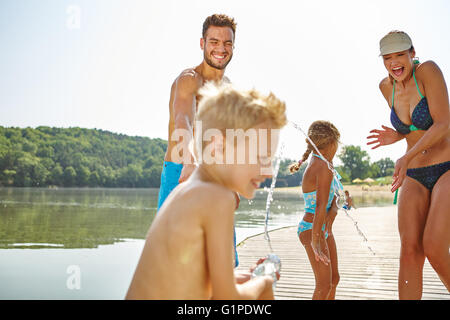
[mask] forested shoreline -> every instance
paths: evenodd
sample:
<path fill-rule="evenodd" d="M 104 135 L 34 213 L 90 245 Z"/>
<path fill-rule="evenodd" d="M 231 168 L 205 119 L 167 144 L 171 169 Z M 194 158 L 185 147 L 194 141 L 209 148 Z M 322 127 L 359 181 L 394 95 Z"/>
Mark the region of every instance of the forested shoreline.
<path fill-rule="evenodd" d="M 146 137 L 130 136 L 97 129 L 44 127 L 26 128 L 4 127 L 0 126 L 0 186 L 31 187 L 45 187 L 49 186 L 70 187 L 159 187 L 162 167 L 167 141 L 158 138 L 152 139 Z"/>
<path fill-rule="evenodd" d="M 99 129 L 45 127 L 30 128 L 4 127 L 0 126 L 0 187 L 82 187 L 133 188 L 160 188 L 160 177 L 167 143 L 164 139 L 123 135 Z M 393 175 L 394 162 L 388 158 L 371 163 L 368 154 L 359 146 L 344 146 L 338 156 L 344 165 L 338 168 L 344 182 L 350 182 L 357 178 L 379 178 Z M 290 159 L 281 159 L 276 187 L 299 186 L 306 166 L 304 164 L 297 173 L 291 175 L 287 167 L 295 161 Z M 267 179 L 261 186 L 270 186 L 272 179 Z M 386 178 L 379 183 L 388 183 Z"/>

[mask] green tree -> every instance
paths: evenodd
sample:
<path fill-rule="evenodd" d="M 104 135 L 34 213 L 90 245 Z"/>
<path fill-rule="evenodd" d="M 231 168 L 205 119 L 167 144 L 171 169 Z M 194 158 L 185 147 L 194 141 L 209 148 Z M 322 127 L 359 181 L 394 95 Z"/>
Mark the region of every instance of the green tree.
<path fill-rule="evenodd" d="M 136 165 L 132 164 L 124 168 L 122 168 L 119 174 L 119 183 L 124 186 L 133 188 L 138 186 L 139 178 L 142 174 L 142 168 Z"/>
<path fill-rule="evenodd" d="M 380 170 L 379 176 L 382 177 L 390 175 L 392 175 L 395 167 L 395 165 L 394 161 L 389 158 L 383 158 L 383 159 L 376 161 L 375 164 L 377 164 Z"/>
<path fill-rule="evenodd" d="M 380 173 L 381 172 L 380 168 L 377 163 L 372 163 L 371 165 L 370 163 L 369 175 L 370 177 L 377 178 L 381 176 Z"/>
<path fill-rule="evenodd" d="M 337 172 L 341 175 L 341 182 L 344 183 L 344 182 L 346 183 L 351 182 L 351 178 L 347 171 L 345 171 L 343 167 L 339 166 L 337 167 L 336 168 Z"/>
<path fill-rule="evenodd" d="M 48 181 L 49 176 L 50 178 L 50 173 L 45 166 L 40 163 L 38 163 L 33 169 L 33 178 L 32 185 L 35 186 L 46 186 Z"/>
<path fill-rule="evenodd" d="M 5 169 L 3 172 L 3 176 L 1 180 L 2 180 L 4 184 L 8 186 L 9 185 L 13 185 L 14 181 L 14 177 L 16 173 L 16 171 L 15 170 L 11 170 Z M 1 186 L 1 182 L 0 184 Z"/>
<path fill-rule="evenodd" d="M 89 181 L 91 173 L 88 167 L 82 165 L 76 170 L 77 172 L 77 179 L 76 184 L 79 186 L 87 186 L 89 183 Z"/>
<path fill-rule="evenodd" d="M 63 179 L 64 183 L 64 186 L 69 187 L 74 186 L 76 177 L 76 172 L 74 168 L 70 166 L 69 166 L 64 169 Z"/>
<path fill-rule="evenodd" d="M 58 162 L 53 168 L 51 171 L 49 182 L 53 185 L 59 185 L 63 179 L 63 170 L 60 164 Z"/>
<path fill-rule="evenodd" d="M 53 128 L 42 126 L 35 129 L 31 128 L 7 128 L 0 126 L 0 185 L 29 186 L 41 186 L 50 184 L 60 186 L 92 186 L 115 187 L 158 187 L 167 142 L 161 139 L 151 139 L 144 137 L 133 137 L 95 129 L 71 128 Z"/>
<path fill-rule="evenodd" d="M 99 174 L 98 175 L 97 171 L 94 171 L 90 173 L 89 182 L 89 186 L 92 187 L 96 187 L 102 184 L 101 183 L 101 182 Z"/>
<path fill-rule="evenodd" d="M 52 158 L 54 155 L 54 151 L 52 147 L 50 146 L 44 145 L 40 145 L 36 155 L 42 158 Z"/>
<path fill-rule="evenodd" d="M 348 173 L 351 179 L 352 180 L 358 178 L 364 179 L 368 177 L 370 172 L 370 158 L 367 152 L 361 149 L 361 147 L 359 146 L 348 145 L 343 147 L 342 152 L 338 156 L 343 163 L 344 171 Z"/>
<path fill-rule="evenodd" d="M 21 186 L 28 187 L 32 186 L 33 180 L 34 167 L 38 164 L 38 158 L 35 157 L 28 153 L 24 153 L 20 158 L 18 158 L 15 166 L 13 170 L 15 170 L 16 174 L 14 180 L 14 186 Z"/>
<path fill-rule="evenodd" d="M 22 146 L 22 150 L 28 153 L 34 154 L 36 153 L 38 148 L 37 147 L 33 142 L 28 141 L 24 141 L 23 145 Z"/>

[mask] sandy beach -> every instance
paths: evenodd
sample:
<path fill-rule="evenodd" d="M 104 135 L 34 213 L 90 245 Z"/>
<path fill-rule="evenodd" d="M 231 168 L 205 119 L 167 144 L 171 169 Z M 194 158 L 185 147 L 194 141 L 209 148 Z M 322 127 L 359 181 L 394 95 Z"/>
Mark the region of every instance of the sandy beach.
<path fill-rule="evenodd" d="M 383 299 L 394 300 L 398 299 L 397 285 L 399 262 L 400 242 L 397 226 L 397 207 L 392 205 L 387 207 L 368 207 L 350 211 L 348 216 L 340 209 L 333 227 L 333 231 L 337 245 L 340 277 L 340 282 L 337 289 L 336 298 L 340 300 L 347 299 L 361 300 L 374 299 Z M 279 256 L 282 262 L 281 278 L 277 284 L 275 295 L 277 299 L 311 299 L 314 288 L 314 277 L 305 251 L 296 235 L 297 225 L 270 231 L 271 243 L 275 254 Z M 260 258 L 267 255 L 270 251 L 263 234 L 244 239 L 238 246 L 238 251 L 240 262 L 239 269 L 246 270 Z M 439 299 L 450 300 L 450 295 L 428 262 L 426 260 L 424 270 L 423 299 Z M 355 221 L 368 240 L 364 242 L 362 237 L 355 228 Z"/>

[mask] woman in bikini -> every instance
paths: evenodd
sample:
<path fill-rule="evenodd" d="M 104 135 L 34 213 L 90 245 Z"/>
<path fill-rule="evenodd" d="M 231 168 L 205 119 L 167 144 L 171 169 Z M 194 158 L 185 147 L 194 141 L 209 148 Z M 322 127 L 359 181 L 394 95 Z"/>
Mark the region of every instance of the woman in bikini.
<path fill-rule="evenodd" d="M 407 145 L 406 153 L 396 162 L 391 192 L 396 192 L 401 187 L 398 199 L 398 225 L 401 243 L 400 262 L 398 285 L 399 299 L 421 299 L 422 295 L 423 268 L 426 257 L 446 287 L 450 292 L 450 256 L 449 252 L 450 238 L 450 133 L 449 129 L 450 117 L 448 92 L 442 72 L 434 61 L 419 62 L 415 57 L 415 51 L 410 38 L 406 33 L 399 31 L 392 31 L 380 40 L 380 55 L 389 74 L 380 84 L 380 90 L 391 108 L 390 115 L 391 122 L 395 130 L 384 126 L 382 130 L 372 130 L 368 144 L 376 144 L 372 149 L 406 139 Z"/>

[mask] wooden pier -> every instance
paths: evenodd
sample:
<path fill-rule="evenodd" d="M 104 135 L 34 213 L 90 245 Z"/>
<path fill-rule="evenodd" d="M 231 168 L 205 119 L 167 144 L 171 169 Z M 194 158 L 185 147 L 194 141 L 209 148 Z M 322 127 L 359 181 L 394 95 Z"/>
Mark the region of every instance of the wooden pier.
<path fill-rule="evenodd" d="M 337 247 L 340 282 L 337 288 L 336 299 L 343 300 L 366 300 L 370 299 L 385 300 L 398 300 L 398 278 L 400 243 L 397 226 L 397 206 L 379 208 L 360 208 L 349 213 L 369 240 L 366 244 L 358 233 L 352 220 L 345 215 L 344 211 L 339 211 L 334 224 L 333 229 Z M 297 226 L 292 226 L 271 231 L 269 234 L 274 252 L 279 256 L 282 262 L 281 277 L 277 284 L 275 294 L 276 299 L 294 299 L 298 300 L 311 299 L 315 285 L 314 276 L 306 252 L 297 237 Z M 240 263 L 239 269 L 246 270 L 261 257 L 266 256 L 269 252 L 269 248 L 263 234 L 244 239 L 237 247 Z M 423 299 L 431 300 L 450 300 L 450 295 L 426 259 L 423 274 Z M 375 254 L 370 251 L 367 246 L 371 248 Z"/>

